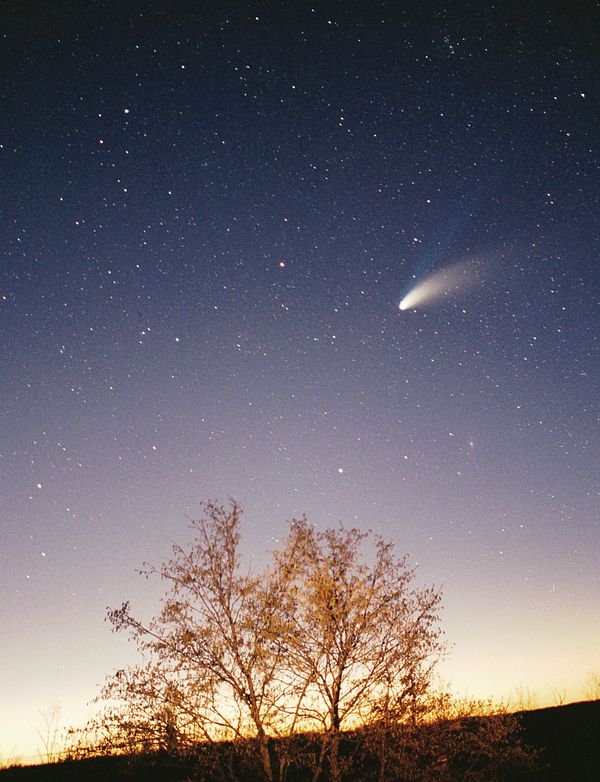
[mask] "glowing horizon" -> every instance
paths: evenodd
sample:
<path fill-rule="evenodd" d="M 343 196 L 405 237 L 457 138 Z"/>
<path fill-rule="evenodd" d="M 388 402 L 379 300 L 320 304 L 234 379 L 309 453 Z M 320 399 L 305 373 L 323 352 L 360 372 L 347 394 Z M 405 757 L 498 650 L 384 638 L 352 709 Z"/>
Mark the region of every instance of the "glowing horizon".
<path fill-rule="evenodd" d="M 543 682 L 549 671 L 538 667 L 534 680 L 537 684 L 532 687 L 526 682 L 515 682 L 507 691 L 480 683 L 470 687 L 466 682 L 480 679 L 481 671 L 473 670 L 471 661 L 465 657 L 460 666 L 442 665 L 440 671 L 440 686 L 451 684 L 450 691 L 458 698 L 487 701 L 491 700 L 496 704 L 505 704 L 510 710 L 533 709 L 572 703 L 590 699 L 592 695 L 589 683 L 582 674 L 580 681 L 572 674 L 555 682 Z M 0 747 L 0 768 L 16 763 L 31 764 L 43 763 L 45 751 L 36 730 L 42 727 L 41 711 L 48 711 L 41 705 L 39 712 L 31 714 L 20 712 L 14 715 L 21 728 L 14 731 L 15 722 L 3 727 L 2 743 Z M 60 707 L 60 727 L 65 730 L 72 727 L 82 727 L 86 719 L 93 715 L 93 710 L 81 704 L 65 709 L 56 701 L 55 706 Z M 534 664 L 526 666 L 533 675 Z M 507 674 L 500 669 L 499 674 L 502 679 Z M 61 748 L 65 745 L 58 741 L 57 748 Z M 451 676 L 453 681 L 449 682 L 446 676 Z M 452 670 L 461 671 L 458 676 Z"/>

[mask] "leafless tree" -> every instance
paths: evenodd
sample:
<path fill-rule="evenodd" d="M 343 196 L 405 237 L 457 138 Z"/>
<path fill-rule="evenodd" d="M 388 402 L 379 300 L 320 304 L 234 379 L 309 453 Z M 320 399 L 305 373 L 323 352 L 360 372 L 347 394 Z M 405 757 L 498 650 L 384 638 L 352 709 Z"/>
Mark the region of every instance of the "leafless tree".
<path fill-rule="evenodd" d="M 270 782 L 274 779 L 269 737 L 280 730 L 285 696 L 284 646 L 278 642 L 283 630 L 281 608 L 285 587 L 274 572 L 266 571 L 257 577 L 241 570 L 239 554 L 239 527 L 241 510 L 235 501 L 227 508 L 208 501 L 201 519 L 191 524 L 195 537 L 189 549 L 174 545 L 173 557 L 159 568 L 149 567 L 144 572 L 148 575 L 158 574 L 168 583 L 168 590 L 159 616 L 146 626 L 132 617 L 128 603 L 108 613 L 115 630 L 129 630 L 136 640 L 140 649 L 152 663 L 141 669 L 119 673 L 109 682 L 106 695 L 132 696 L 143 717 L 149 704 L 161 704 L 160 709 L 153 708 L 149 716 L 154 726 L 169 727 L 171 742 L 209 741 L 253 738 L 265 778 Z"/>
<path fill-rule="evenodd" d="M 343 772 L 340 744 L 341 733 L 364 723 L 384 701 L 389 712 L 407 714 L 430 686 L 432 669 L 442 650 L 438 613 L 440 593 L 433 589 L 420 589 L 413 586 L 414 572 L 403 558 L 396 558 L 392 545 L 357 529 L 328 529 L 320 533 L 304 519 L 293 522 L 283 550 L 275 555 L 290 597 L 281 607 L 288 612 L 288 631 L 284 640 L 286 661 L 296 676 L 301 726 L 315 729 L 320 737 L 320 750 L 312 776 L 314 782 L 322 777 L 325 765 L 331 782 L 339 782 Z"/>
<path fill-rule="evenodd" d="M 590 672 L 588 676 L 588 692 L 590 699 L 596 700 L 600 699 L 600 674 L 596 673 Z"/>
<path fill-rule="evenodd" d="M 40 724 L 34 728 L 41 742 L 41 746 L 39 753 L 41 760 L 48 763 L 54 762 L 59 758 L 63 744 L 63 740 L 61 724 L 61 711 L 60 706 L 55 705 L 48 709 L 39 711 L 40 719 Z"/>
<path fill-rule="evenodd" d="M 446 753 L 430 728 L 431 746 L 426 752 L 416 728 L 441 711 L 430 692 L 434 667 L 444 649 L 439 621 L 440 591 L 415 586 L 415 573 L 404 557 L 396 557 L 393 546 L 370 533 L 342 527 L 318 531 L 304 518 L 291 522 L 289 532 L 267 568 L 256 574 L 242 566 L 240 554 L 240 507 L 233 500 L 228 507 L 208 501 L 199 520 L 192 522 L 193 539 L 189 547 L 174 546 L 171 558 L 158 567 L 145 566 L 142 574 L 162 577 L 167 586 L 159 614 L 147 624 L 134 617 L 128 603 L 107 613 L 115 631 L 128 631 L 142 655 L 141 664 L 111 674 L 100 696 L 105 708 L 77 746 L 93 745 L 100 751 L 190 753 L 214 779 L 236 780 L 253 769 L 268 782 L 284 782 L 290 767 L 313 781 L 340 782 L 357 762 L 369 762 L 363 778 L 385 780 L 417 753 L 442 766 Z"/>

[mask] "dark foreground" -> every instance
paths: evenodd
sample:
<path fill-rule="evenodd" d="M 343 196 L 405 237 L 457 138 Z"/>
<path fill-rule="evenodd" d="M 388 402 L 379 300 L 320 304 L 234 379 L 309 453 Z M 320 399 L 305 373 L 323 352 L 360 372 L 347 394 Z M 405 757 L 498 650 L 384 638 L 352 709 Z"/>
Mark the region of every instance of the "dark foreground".
<path fill-rule="evenodd" d="M 524 742 L 541 752 L 537 769 L 519 775 L 518 782 L 598 782 L 600 778 L 600 701 L 587 701 L 557 707 L 526 711 L 521 714 Z M 35 766 L 16 767 L 0 770 L 0 782 L 110 782 L 183 782 L 190 779 L 209 782 L 211 775 L 204 775 L 197 768 L 193 773 L 190 768 L 166 759 L 138 760 L 134 763 L 123 757 L 99 757 L 90 759 Z M 506 782 L 517 782 L 512 779 Z"/>

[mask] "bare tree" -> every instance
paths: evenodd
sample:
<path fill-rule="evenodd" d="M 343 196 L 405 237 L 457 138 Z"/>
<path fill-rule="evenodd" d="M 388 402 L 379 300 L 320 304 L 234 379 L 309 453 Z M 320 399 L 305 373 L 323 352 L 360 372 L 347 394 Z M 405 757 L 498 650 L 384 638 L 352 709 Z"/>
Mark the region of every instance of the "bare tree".
<path fill-rule="evenodd" d="M 555 701 L 555 705 L 559 706 L 563 706 L 565 704 L 567 697 L 565 688 L 558 688 L 550 685 L 550 688 L 553 694 Z"/>
<path fill-rule="evenodd" d="M 442 650 L 438 613 L 440 592 L 412 587 L 414 572 L 403 558 L 395 558 L 393 545 L 357 529 L 337 528 L 318 532 L 304 519 L 292 523 L 283 551 L 275 555 L 291 598 L 281 606 L 290 611 L 287 617 L 289 630 L 284 640 L 287 663 L 294 672 L 302 697 L 300 703 L 301 725 L 318 731 L 321 746 L 312 777 L 315 782 L 323 775 L 325 763 L 332 782 L 341 780 L 343 769 L 340 753 L 340 738 L 343 731 L 362 725 L 383 702 L 388 712 L 407 714 L 430 686 L 432 669 Z"/>
<path fill-rule="evenodd" d="M 61 726 L 61 711 L 60 706 L 55 705 L 48 709 L 39 711 L 40 719 L 40 724 L 34 728 L 42 744 L 39 752 L 40 758 L 47 763 L 55 762 L 59 758 L 64 741 Z"/>
<path fill-rule="evenodd" d="M 588 673 L 588 695 L 591 699 L 596 700 L 600 699 L 600 674 L 592 672 Z"/>
<path fill-rule="evenodd" d="M 431 696 L 432 671 L 444 648 L 439 620 L 440 590 L 414 586 L 415 573 L 404 557 L 396 557 L 393 546 L 370 533 L 342 527 L 318 531 L 304 518 L 291 522 L 289 533 L 273 557 L 272 565 L 256 574 L 242 567 L 240 555 L 240 509 L 235 500 L 227 507 L 208 501 L 199 520 L 192 522 L 193 540 L 187 548 L 175 545 L 171 558 L 158 567 L 145 566 L 142 574 L 161 577 L 168 585 L 159 614 L 147 624 L 134 617 L 127 602 L 107 614 L 115 631 L 128 631 L 142 655 L 142 663 L 110 675 L 100 696 L 105 710 L 87 727 L 88 733 L 76 741 L 75 756 L 91 744 L 100 751 L 190 753 L 213 779 L 236 780 L 255 770 L 268 782 L 283 782 L 290 768 L 314 781 L 340 782 L 349 771 L 356 777 L 356 763 L 364 763 L 364 778 L 382 780 L 414 766 L 416 753 L 435 769 L 452 755 L 431 727 L 429 748 L 415 728 L 440 717 L 440 703 Z M 491 756 L 504 733 L 477 731 Z M 409 776 L 413 779 L 452 778 L 439 776 Z"/>
<path fill-rule="evenodd" d="M 258 577 L 240 570 L 239 541 L 240 508 L 233 500 L 229 509 L 212 502 L 205 503 L 203 517 L 191 524 L 196 537 L 188 550 L 174 545 L 173 557 L 159 568 L 151 567 L 144 571 L 147 575 L 158 574 L 169 584 L 160 615 L 146 626 L 131 616 L 128 603 L 108 613 L 115 630 L 130 630 L 143 653 L 153 661 L 152 665 L 126 673 L 121 671 L 109 683 L 106 695 L 132 696 L 144 716 L 148 703 L 162 705 L 151 712 L 152 725 L 157 726 L 168 712 L 172 741 L 190 741 L 252 738 L 256 744 L 264 776 L 270 782 L 275 778 L 269 746 L 269 734 L 277 733 L 281 720 L 281 706 L 285 693 L 281 670 L 286 667 L 282 655 L 285 647 L 276 641 L 282 635 L 281 612 L 284 584 L 269 570 Z"/>

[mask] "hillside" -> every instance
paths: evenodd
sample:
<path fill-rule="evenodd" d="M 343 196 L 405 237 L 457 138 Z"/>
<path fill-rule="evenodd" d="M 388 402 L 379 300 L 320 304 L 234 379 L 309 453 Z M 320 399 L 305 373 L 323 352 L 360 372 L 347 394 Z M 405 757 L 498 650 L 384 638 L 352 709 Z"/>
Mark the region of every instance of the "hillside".
<path fill-rule="evenodd" d="M 580 702 L 562 706 L 520 712 L 525 742 L 541 751 L 539 769 L 519 778 L 519 782 L 597 782 L 600 778 L 600 700 Z M 190 768 L 166 759 L 156 759 L 131 764 L 127 758 L 111 757 L 102 757 L 84 760 L 34 766 L 17 767 L 0 770 L 0 782 L 106 782 L 110 780 L 134 782 L 181 782 L 190 778 Z"/>
<path fill-rule="evenodd" d="M 530 778 L 547 782 L 597 782 L 600 778 L 600 700 L 580 702 L 561 706 L 523 712 L 521 716 L 525 740 L 531 745 L 542 750 L 542 763 L 547 765 Z"/>

